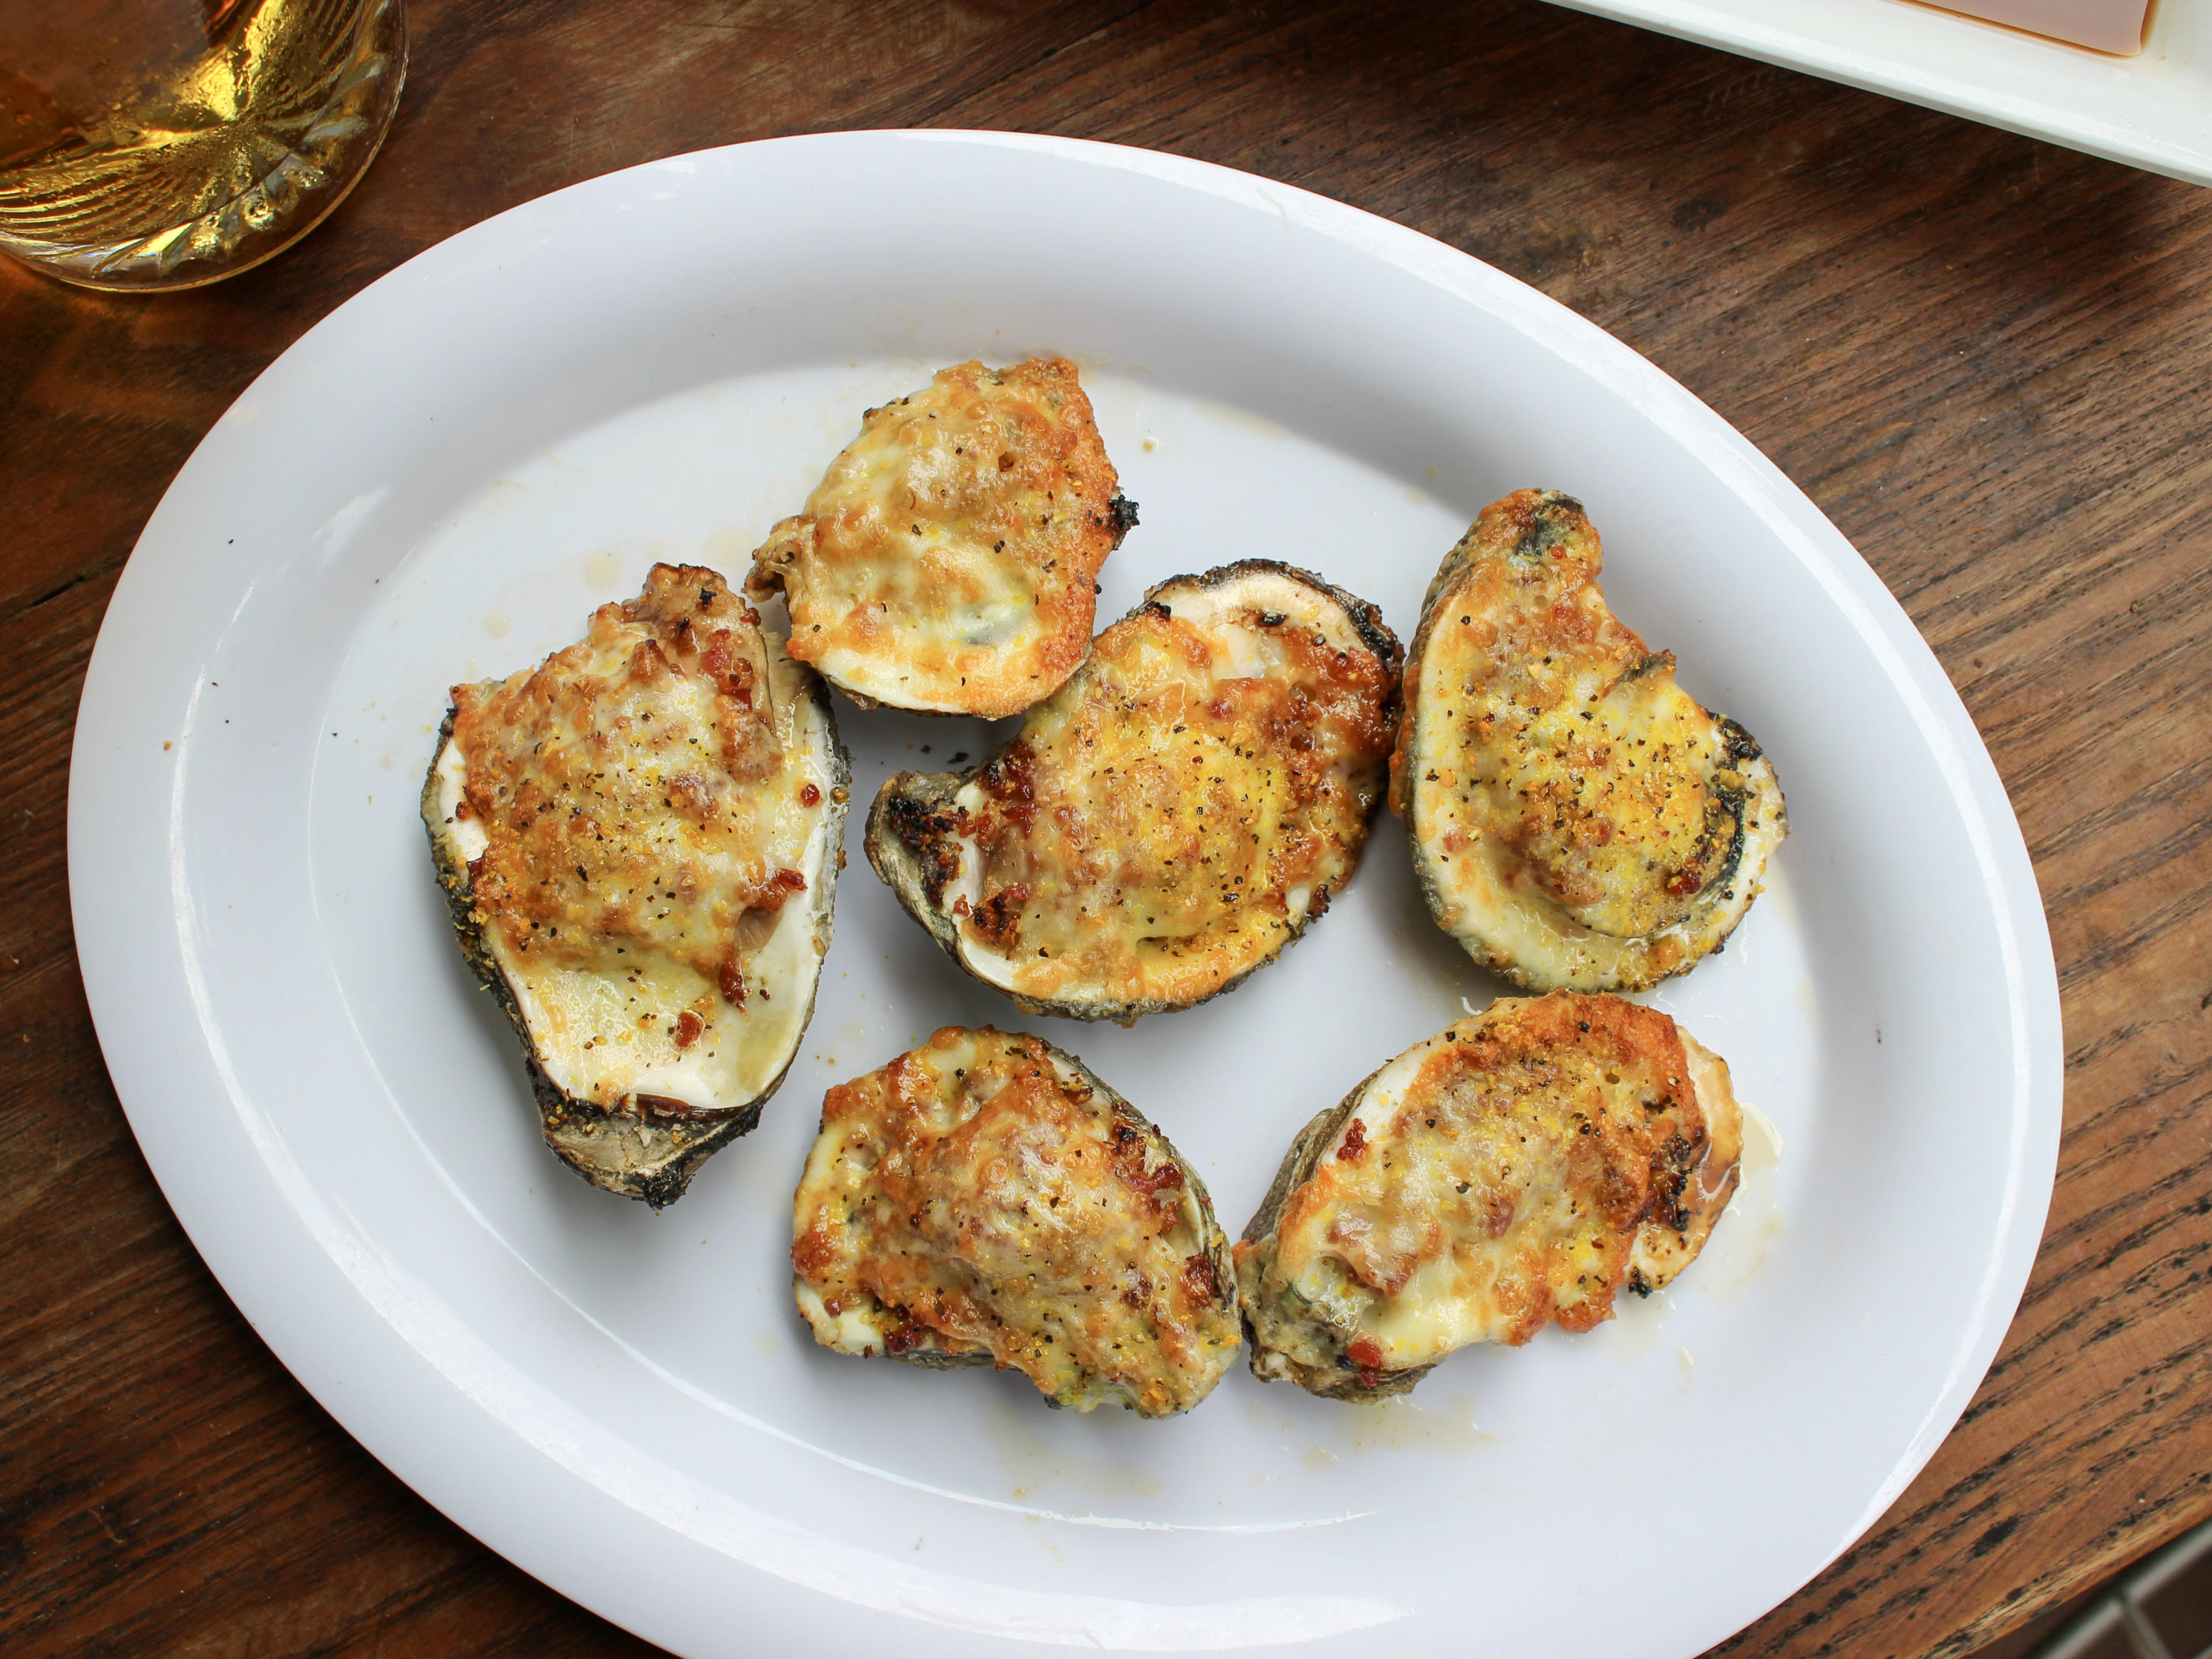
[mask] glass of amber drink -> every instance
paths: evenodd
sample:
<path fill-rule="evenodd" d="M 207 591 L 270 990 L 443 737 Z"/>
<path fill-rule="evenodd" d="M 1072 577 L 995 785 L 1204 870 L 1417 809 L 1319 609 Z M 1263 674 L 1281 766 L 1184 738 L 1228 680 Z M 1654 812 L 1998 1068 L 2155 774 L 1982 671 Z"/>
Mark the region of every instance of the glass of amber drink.
<path fill-rule="evenodd" d="M 286 247 L 328 215 L 367 168 L 392 120 L 404 75 L 407 39 L 400 0 L 0 0 L 0 249 L 64 281 L 103 289 L 147 290 L 194 287 L 246 269 Z"/>

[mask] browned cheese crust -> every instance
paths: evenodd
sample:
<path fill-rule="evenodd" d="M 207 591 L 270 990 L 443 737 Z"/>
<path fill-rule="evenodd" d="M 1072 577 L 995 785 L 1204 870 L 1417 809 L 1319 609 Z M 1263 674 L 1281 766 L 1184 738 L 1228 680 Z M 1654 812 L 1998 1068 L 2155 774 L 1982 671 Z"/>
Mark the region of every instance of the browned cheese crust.
<path fill-rule="evenodd" d="M 751 1127 L 796 1050 L 827 945 L 846 766 L 824 700 L 809 672 L 775 652 L 751 611 L 711 568 L 655 565 L 638 598 L 595 611 L 586 638 L 506 680 L 458 685 L 423 795 L 423 817 L 464 951 L 523 1039 L 549 1144 L 593 1183 L 659 1205 L 673 1200 L 706 1154 Z"/>
<path fill-rule="evenodd" d="M 975 361 L 939 370 L 931 386 L 866 412 L 861 434 L 833 464 L 801 514 L 781 521 L 757 554 L 751 592 L 784 591 L 793 624 L 789 651 L 858 701 L 918 711 L 1000 717 L 1018 713 L 1056 690 L 1084 659 L 1090 645 L 1099 568 L 1136 520 L 1135 506 L 1123 499 L 1073 363 L 1050 356 L 993 371 Z"/>
<path fill-rule="evenodd" d="M 871 817 L 867 851 L 878 872 L 957 961 L 1029 1012 L 1117 1020 L 1191 1006 L 1235 985 L 1293 940 L 1354 872 L 1382 793 L 1394 723 L 1398 647 L 1371 607 L 1304 573 L 1261 560 L 1157 586 L 1143 605 L 1099 636 L 1089 663 L 1058 695 L 1032 711 L 1015 740 L 974 774 L 896 775 L 885 785 Z"/>
<path fill-rule="evenodd" d="M 794 1201 L 793 1260 L 799 1306 L 823 1345 L 862 1357 L 881 1354 L 932 1365 L 988 1363 L 1023 1371 L 1053 1403 L 1083 1410 L 1115 1401 L 1150 1418 L 1174 1414 L 1197 1404 L 1226 1371 L 1240 1340 L 1226 1244 L 1199 1178 L 1154 1127 L 1072 1058 L 1031 1036 L 948 1026 L 920 1048 L 826 1093 L 821 1131 Z"/>
<path fill-rule="evenodd" d="M 1695 1258 L 1736 1185 L 1741 1127 L 1724 1066 L 1660 1013 L 1614 998 L 1557 992 L 1541 999 L 1505 1000 L 1398 1057 L 1307 1127 L 1234 1254 L 1255 1375 L 1346 1400 L 1401 1393 L 1447 1353 L 1474 1341 L 1522 1345 L 1548 1322 L 1579 1333 L 1610 1317 L 1621 1288 L 1648 1294 Z"/>
<path fill-rule="evenodd" d="M 1706 710 L 1674 684 L 1673 655 L 1654 652 L 1607 608 L 1599 585 L 1601 544 L 1578 503 L 1553 491 L 1520 490 L 1485 508 L 1432 583 L 1407 665 L 1402 725 L 1392 761 L 1392 808 L 1407 816 L 1417 866 L 1434 915 L 1478 959 L 1531 988 L 1635 989 L 1686 969 L 1725 939 L 1755 896 L 1766 855 L 1787 831 L 1780 792 L 1759 747 L 1741 727 Z"/>
<path fill-rule="evenodd" d="M 599 608 L 586 639 L 515 679 L 454 686 L 453 734 L 469 759 L 463 816 L 483 825 L 489 845 L 470 866 L 472 903 L 515 952 L 579 963 L 599 959 L 617 941 L 656 950 L 685 961 L 733 1007 L 745 1005 L 740 933 L 748 918 L 760 927 L 807 884 L 735 799 L 783 771 L 786 759 L 768 696 L 766 651 L 757 614 L 733 597 L 720 574 L 701 568 L 655 566 L 639 599 Z M 702 683 L 720 743 L 711 753 L 665 719 L 652 729 L 664 687 L 677 676 Z M 614 674 L 599 673 L 609 645 L 626 647 Z M 625 640 L 625 624 L 643 624 L 644 636 Z"/>

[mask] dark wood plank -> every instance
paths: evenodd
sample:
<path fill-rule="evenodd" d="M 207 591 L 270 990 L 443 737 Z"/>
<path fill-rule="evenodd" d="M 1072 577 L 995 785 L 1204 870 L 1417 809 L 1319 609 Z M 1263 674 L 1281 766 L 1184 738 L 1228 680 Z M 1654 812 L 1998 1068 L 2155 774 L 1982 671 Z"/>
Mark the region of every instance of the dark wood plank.
<path fill-rule="evenodd" d="M 0 492 L 14 522 L 0 570 L 0 741 L 8 760 L 0 938 L 0 1649 L 42 1654 L 615 1655 L 649 1650 L 512 1570 L 430 1511 L 337 1431 L 259 1344 L 198 1264 L 137 1154 L 101 1066 L 76 974 L 63 870 L 66 765 L 76 692 L 105 600 L 143 520 L 201 434 L 263 366 L 349 294 L 422 247 L 510 204 L 617 167 L 704 145 L 838 126 L 1004 126 L 1140 143 L 1268 173 L 1416 226 L 1531 282 L 1644 350 L 1762 445 L 1835 518 L 1905 603 L 1961 690 L 2013 793 L 2049 906 L 2068 1022 L 2067 1132 L 2047 1235 L 2021 1313 L 1976 1402 L 1928 1469 L 1854 1552 L 1725 1650 L 1732 1656 L 1964 1654 L 2212 1510 L 2212 965 L 2205 955 L 2212 816 L 2212 194 L 1884 100 L 1540 5 L 822 4 L 657 0 L 417 0 L 410 88 L 385 155 L 333 221 L 270 265 L 204 291 L 132 301 L 82 295 L 0 265 Z"/>

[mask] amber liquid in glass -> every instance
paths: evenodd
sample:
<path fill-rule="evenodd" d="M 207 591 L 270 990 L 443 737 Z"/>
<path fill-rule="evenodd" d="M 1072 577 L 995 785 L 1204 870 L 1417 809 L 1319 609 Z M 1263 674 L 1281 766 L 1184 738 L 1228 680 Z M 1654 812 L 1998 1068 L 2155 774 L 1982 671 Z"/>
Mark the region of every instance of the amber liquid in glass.
<path fill-rule="evenodd" d="M 110 289 L 192 287 L 247 268 L 291 244 L 331 210 L 367 168 L 392 116 L 405 69 L 405 31 L 399 0 L 0 0 L 0 248 L 67 281 Z"/>

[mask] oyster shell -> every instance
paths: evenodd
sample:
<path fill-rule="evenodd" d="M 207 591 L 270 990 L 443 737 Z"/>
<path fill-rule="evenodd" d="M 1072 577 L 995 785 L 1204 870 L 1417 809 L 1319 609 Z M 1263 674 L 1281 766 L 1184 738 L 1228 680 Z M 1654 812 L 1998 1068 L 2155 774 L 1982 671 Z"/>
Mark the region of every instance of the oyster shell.
<path fill-rule="evenodd" d="M 940 1029 L 921 1048 L 826 1093 L 821 1128 L 794 1199 L 793 1261 L 798 1306 L 820 1343 L 841 1352 L 939 1367 L 989 1364 L 1021 1370 L 1054 1405 L 1085 1411 L 1115 1401 L 1148 1417 L 1175 1415 L 1201 1401 L 1227 1370 L 1241 1340 L 1227 1244 L 1200 1178 L 1155 1127 L 1078 1060 L 1035 1036 L 985 1027 Z"/>
<path fill-rule="evenodd" d="M 1296 939 L 1355 870 L 1382 790 L 1395 706 L 1399 647 L 1373 607 L 1308 573 L 1257 559 L 1156 585 L 1136 611 L 1098 636 L 1088 662 L 1057 695 L 1030 711 L 1018 734 L 989 762 L 963 773 L 899 773 L 884 784 L 870 814 L 866 848 L 876 871 L 956 963 L 1030 1013 L 1119 1020 L 1192 1006 L 1231 988 Z"/>
<path fill-rule="evenodd" d="M 1428 593 L 1406 670 L 1402 730 L 1391 764 L 1392 806 L 1406 817 L 1414 862 L 1432 915 L 1476 959 L 1530 989 L 1634 990 L 1686 970 L 1725 940 L 1757 895 L 1766 860 L 1788 831 L 1784 801 L 1771 764 L 1742 726 L 1708 712 L 1675 684 L 1672 654 L 1654 652 L 1607 610 L 1599 586 L 1601 544 L 1577 501 L 1555 492 L 1520 490 L 1487 507 L 1445 560 Z"/>
<path fill-rule="evenodd" d="M 661 1206 L 675 1200 L 707 1156 L 752 1127 L 795 1054 L 809 1018 L 830 930 L 848 771 L 826 697 L 811 672 L 789 659 L 715 570 L 657 564 L 637 599 L 599 608 L 585 640 L 505 680 L 456 686 L 421 803 L 434 860 L 464 955 L 508 1016 L 525 1049 L 548 1145 L 594 1185 Z"/>
<path fill-rule="evenodd" d="M 1001 717 L 1018 713 L 1057 689 L 1083 660 L 1091 643 L 1098 569 L 1136 521 L 1136 506 L 1123 498 L 1073 363 L 1052 356 L 993 370 L 975 361 L 939 370 L 930 386 L 866 412 L 862 431 L 831 465 L 801 514 L 778 523 L 757 554 L 749 592 L 784 591 L 793 621 L 790 651 L 856 701 L 920 712 Z"/>
<path fill-rule="evenodd" d="M 1254 1374 L 1334 1398 L 1361 1401 L 1407 1392 L 1447 1353 L 1474 1342 L 1524 1343 L 1547 1322 L 1582 1332 L 1610 1317 L 1621 1288 L 1648 1295 L 1694 1260 L 1736 1187 L 1742 1125 L 1725 1064 L 1661 1013 L 1611 997 L 1557 992 L 1539 999 L 1507 999 L 1398 1055 L 1300 1132 L 1234 1254 Z"/>

